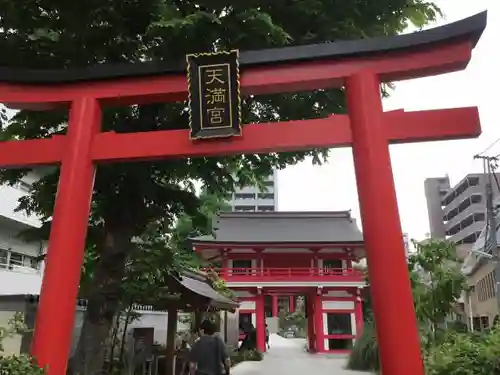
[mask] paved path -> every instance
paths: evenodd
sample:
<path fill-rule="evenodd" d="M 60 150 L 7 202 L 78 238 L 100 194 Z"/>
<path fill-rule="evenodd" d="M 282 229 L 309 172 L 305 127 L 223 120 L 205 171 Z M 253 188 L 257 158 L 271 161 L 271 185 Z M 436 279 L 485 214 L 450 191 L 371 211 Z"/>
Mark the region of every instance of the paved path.
<path fill-rule="evenodd" d="M 306 353 L 304 347 L 306 341 L 297 339 L 286 339 L 276 335 L 271 335 L 270 339 L 271 347 L 268 353 L 264 355 L 264 360 L 259 362 L 244 362 L 236 366 L 231 373 L 235 375 L 269 375 L 273 374 L 294 375 L 304 375 L 308 374 L 315 375 L 370 375 L 369 373 L 363 372 L 352 371 L 344 369 L 346 361 L 346 357 L 336 357 L 325 355 L 313 355 Z"/>

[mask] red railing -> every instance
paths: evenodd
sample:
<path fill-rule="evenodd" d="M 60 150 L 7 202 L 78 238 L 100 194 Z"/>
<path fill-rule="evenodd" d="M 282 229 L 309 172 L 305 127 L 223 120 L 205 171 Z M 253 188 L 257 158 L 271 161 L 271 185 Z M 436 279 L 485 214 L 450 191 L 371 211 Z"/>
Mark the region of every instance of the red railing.
<path fill-rule="evenodd" d="M 364 275 L 362 271 L 351 269 L 314 268 L 308 268 L 306 267 L 302 268 L 292 267 L 286 268 L 266 267 L 262 269 L 260 268 L 206 268 L 205 271 L 211 271 L 216 272 L 219 276 L 224 277 L 252 276 L 265 277 L 321 277 L 344 276 L 352 276 L 363 277 Z"/>

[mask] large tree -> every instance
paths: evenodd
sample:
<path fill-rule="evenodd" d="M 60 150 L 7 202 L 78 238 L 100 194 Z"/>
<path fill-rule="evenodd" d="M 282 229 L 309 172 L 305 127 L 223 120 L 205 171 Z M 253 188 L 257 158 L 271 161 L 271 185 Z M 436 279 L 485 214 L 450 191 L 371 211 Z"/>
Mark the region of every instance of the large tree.
<path fill-rule="evenodd" d="M 104 63 L 139 63 L 145 60 L 180 60 L 186 53 L 235 48 L 246 50 L 396 34 L 404 30 L 410 21 L 421 27 L 439 13 L 433 4 L 425 0 L 251 0 L 232 2 L 213 0 L 92 0 L 71 2 L 64 0 L 0 0 L 0 48 L 2 52 L 2 65 L 32 68 L 52 68 L 81 67 Z M 223 195 L 233 189 L 236 175 L 240 184 L 259 181 L 274 168 L 283 168 L 311 156 L 317 162 L 325 161 L 327 150 L 312 150 L 306 152 L 172 160 L 146 163 L 133 163 L 99 166 L 96 177 L 89 226 L 89 241 L 99 250 L 88 294 L 89 303 L 76 356 L 77 373 L 97 373 L 101 367 L 102 347 L 119 305 L 118 296 L 127 261 L 134 248 L 132 239 L 143 234 L 152 224 L 169 229 L 180 214 L 186 214 L 200 220 L 199 203 L 193 182 L 198 180 L 212 193 Z M 312 118 L 345 111 L 342 90 L 320 90 L 310 93 L 250 97 L 243 100 L 244 122 L 255 122 Z M 185 102 L 106 109 L 103 115 L 103 129 L 119 132 L 135 132 L 187 128 L 188 120 Z M 0 139 L 33 139 L 66 132 L 67 110 L 44 112 L 18 112 L 1 133 Z M 35 184 L 29 198 L 22 202 L 21 209 L 40 214 L 45 222 L 50 222 L 59 172 L 55 169 Z M 14 181 L 27 171 L 2 171 L 2 180 Z"/>

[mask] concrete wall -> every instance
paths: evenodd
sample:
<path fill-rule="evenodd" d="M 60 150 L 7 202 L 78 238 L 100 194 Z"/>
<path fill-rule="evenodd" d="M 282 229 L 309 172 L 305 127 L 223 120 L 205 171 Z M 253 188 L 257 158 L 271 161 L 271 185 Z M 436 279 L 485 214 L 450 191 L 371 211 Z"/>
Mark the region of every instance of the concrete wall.
<path fill-rule="evenodd" d="M 268 327 L 269 332 L 272 333 L 278 333 L 280 328 L 279 325 L 279 318 L 277 317 L 267 317 L 266 319 L 266 323 Z"/>
<path fill-rule="evenodd" d="M 134 321 L 128 325 L 127 334 L 126 333 L 127 340 L 131 340 L 131 335 L 134 328 L 154 328 L 154 342 L 162 345 L 166 345 L 168 315 L 166 312 L 144 311 L 137 311 L 141 315 L 139 319 Z M 71 353 L 74 353 L 80 335 L 83 322 L 84 310 L 78 307 L 75 319 L 75 327 L 71 350 Z M 190 325 L 181 322 L 186 314 L 179 314 L 179 320 L 177 328 L 178 333 L 185 332 L 190 330 Z"/>
<path fill-rule="evenodd" d="M 126 337 L 128 345 L 133 333 L 134 328 L 154 328 L 154 342 L 165 346 L 166 342 L 167 324 L 168 315 L 166 312 L 144 311 L 137 311 L 142 315 L 139 319 L 128 325 Z M 19 352 L 28 350 L 30 345 L 31 333 L 27 334 L 27 342 L 24 344 L 21 336 L 17 336 L 4 342 L 5 348 L 5 354 L 18 354 Z M 80 336 L 83 320 L 84 308 L 78 307 L 76 313 L 72 344 L 70 350 L 71 355 L 74 354 Z M 9 321 L 14 317 L 15 311 L 5 311 L 0 311 L 0 326 L 6 327 Z M 177 328 L 178 332 L 185 332 L 191 330 L 189 325 L 181 322 L 184 314 L 180 314 L 180 317 Z M 31 328 L 33 327 L 35 310 L 32 310 L 30 314 L 26 314 L 25 323 Z M 22 307 L 22 304 L 17 305 Z"/>
<path fill-rule="evenodd" d="M 427 204 L 430 232 L 431 237 L 436 238 L 445 238 L 445 229 L 443 219 L 443 213 L 441 207 L 441 200 L 444 194 L 450 187 L 449 179 L 445 176 L 440 178 L 429 178 L 425 180 L 424 187 Z"/>
<path fill-rule="evenodd" d="M 3 351 L 4 352 L 0 351 L 0 355 L 10 356 L 11 355 L 16 355 L 20 353 L 22 340 L 22 335 L 15 335 L 15 336 L 8 338 L 2 340 Z M 0 311 L 0 327 L 7 327 L 10 320 L 14 318 L 16 312 L 8 311 Z"/>

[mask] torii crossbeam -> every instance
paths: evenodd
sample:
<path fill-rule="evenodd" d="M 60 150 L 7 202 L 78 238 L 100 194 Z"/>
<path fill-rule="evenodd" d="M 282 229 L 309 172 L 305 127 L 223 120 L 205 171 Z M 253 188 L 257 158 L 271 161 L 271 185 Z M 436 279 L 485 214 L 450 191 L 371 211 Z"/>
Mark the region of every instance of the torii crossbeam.
<path fill-rule="evenodd" d="M 345 86 L 348 105 L 348 115 L 335 115 L 322 119 L 245 125 L 242 137 L 223 140 L 191 141 L 187 130 L 128 133 L 101 132 L 101 107 L 110 106 L 186 100 L 188 90 L 184 63 L 171 65 L 151 64 L 101 66 L 78 70 L 35 71 L 0 68 L 0 101 L 14 108 L 46 110 L 62 105 L 69 106 L 70 114 L 67 134 L 46 139 L 0 142 L 0 166 L 9 168 L 40 165 L 59 164 L 61 168 L 46 265 L 32 348 L 32 352 L 42 366 L 48 366 L 48 375 L 65 375 L 72 334 L 76 301 L 96 164 L 122 161 L 288 151 L 314 148 L 352 146 L 373 300 L 383 375 L 423 375 L 419 338 L 405 256 L 388 146 L 389 144 L 477 137 L 481 133 L 477 108 L 466 108 L 411 112 L 383 112 L 380 94 L 380 83 L 434 75 L 465 69 L 470 59 L 471 53 L 486 25 L 485 12 L 456 23 L 422 32 L 393 37 L 244 52 L 240 56 L 242 95 L 292 92 Z"/>

